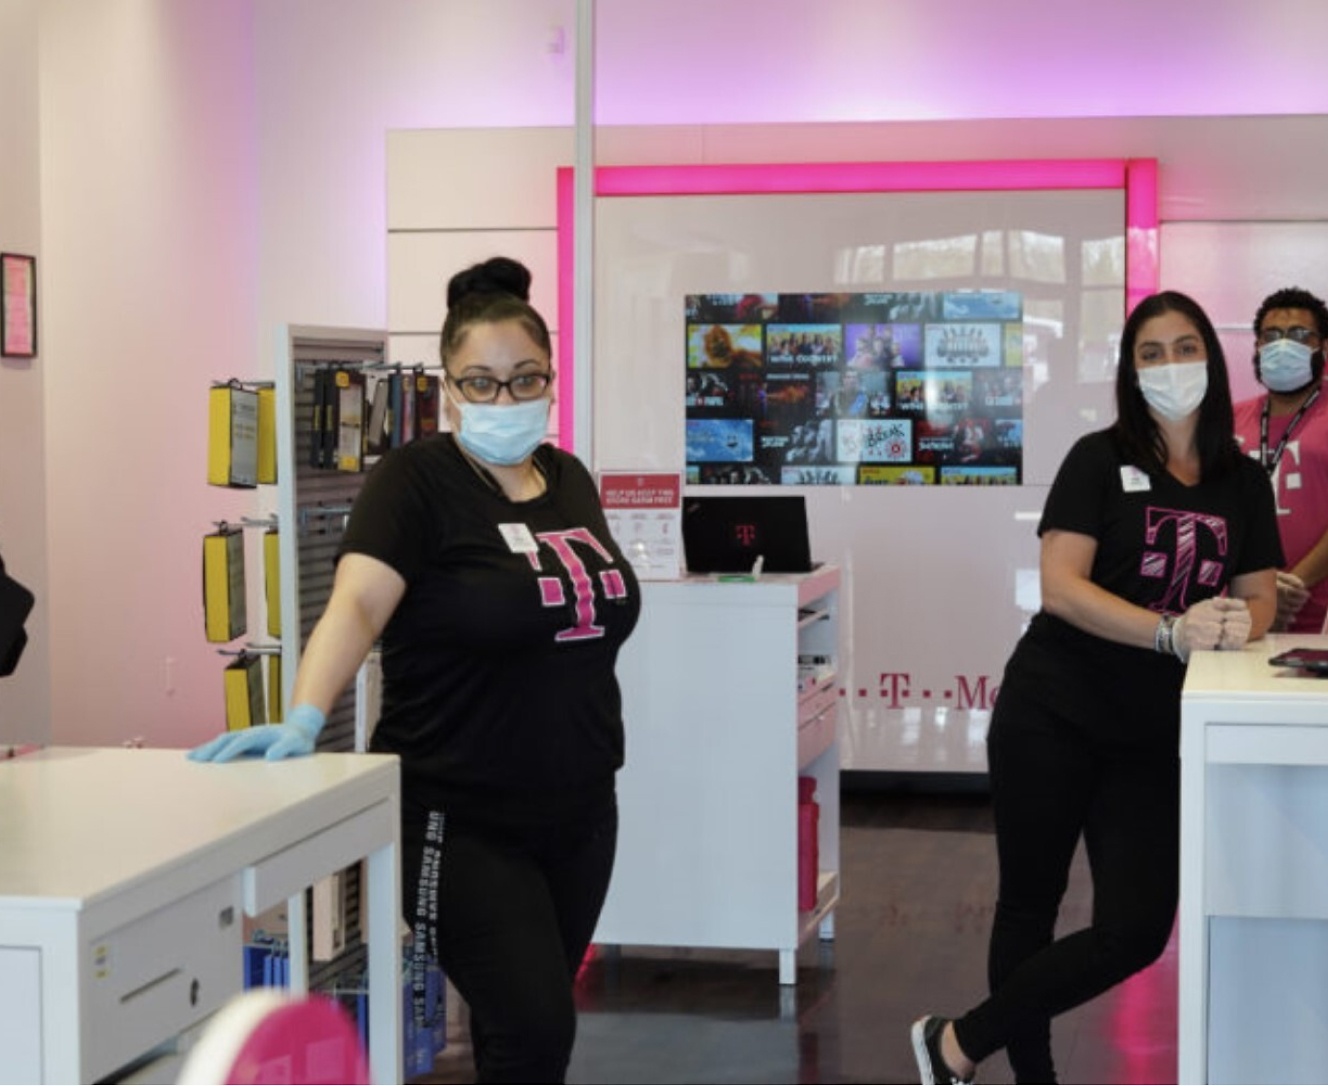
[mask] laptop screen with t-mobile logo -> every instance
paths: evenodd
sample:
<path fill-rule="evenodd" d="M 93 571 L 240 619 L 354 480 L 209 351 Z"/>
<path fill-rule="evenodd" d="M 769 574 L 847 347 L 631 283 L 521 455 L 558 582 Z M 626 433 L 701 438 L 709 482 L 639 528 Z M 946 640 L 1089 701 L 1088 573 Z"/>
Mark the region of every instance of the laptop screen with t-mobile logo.
<path fill-rule="evenodd" d="M 745 573 L 753 570 L 760 557 L 760 571 L 774 573 L 802 573 L 812 570 L 805 499 L 802 495 L 780 496 L 685 496 L 683 500 L 682 533 L 687 569 L 693 573 Z"/>

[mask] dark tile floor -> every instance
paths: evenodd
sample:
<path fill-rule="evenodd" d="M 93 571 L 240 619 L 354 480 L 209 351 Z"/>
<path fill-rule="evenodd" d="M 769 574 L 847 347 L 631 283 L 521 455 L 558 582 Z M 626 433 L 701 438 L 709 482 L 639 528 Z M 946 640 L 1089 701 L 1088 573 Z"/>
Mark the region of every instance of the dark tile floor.
<path fill-rule="evenodd" d="M 987 798 L 971 791 L 923 795 L 911 790 L 854 787 L 843 796 L 841 852 L 843 890 L 833 943 L 809 944 L 800 952 L 797 987 L 780 988 L 775 953 L 626 948 L 618 952 L 597 949 L 578 981 L 579 1031 L 569 1083 L 902 1083 L 918 1081 L 907 1038 L 910 1021 L 923 1012 L 957 1013 L 983 996 L 986 944 L 995 891 L 996 865 Z M 1175 1083 L 1176 960 L 1174 940 L 1161 962 L 1098 1000 L 1057 1020 L 1053 1040 L 1062 1082 L 1070 1083 Z M 449 990 L 449 1045 L 424 1083 L 473 1082 L 464 1006 Z M 1064 929 L 1084 926 L 1092 906 L 1087 869 L 1079 857 L 1061 915 Z M 979 1081 L 996 1084 L 1013 1081 L 1000 1054 L 981 1065 Z"/>

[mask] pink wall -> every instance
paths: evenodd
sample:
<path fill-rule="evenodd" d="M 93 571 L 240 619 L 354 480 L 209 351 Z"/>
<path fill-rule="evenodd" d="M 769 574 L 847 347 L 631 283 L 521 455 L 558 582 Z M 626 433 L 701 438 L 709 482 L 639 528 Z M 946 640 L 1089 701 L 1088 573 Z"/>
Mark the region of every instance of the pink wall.
<path fill-rule="evenodd" d="M 44 364 L 41 359 L 0 359 L 0 551 L 9 573 L 27 586 L 40 590 L 47 584 L 46 461 L 43 445 Z M 0 158 L 0 250 L 37 255 L 39 275 L 45 266 L 41 248 L 39 172 L 40 143 L 37 101 L 30 89 L 35 86 L 38 63 L 38 0 L 0 0 L 0 145 L 7 150 Z M 50 710 L 50 668 L 47 605 L 43 594 L 26 624 L 30 640 L 19 671 L 0 680 L 0 743 L 42 740 Z"/>
<path fill-rule="evenodd" d="M 598 121 L 607 124 L 727 123 L 1052 117 L 1232 115 L 1328 112 L 1322 43 L 1328 39 L 1328 8 L 1314 0 L 1206 0 L 1124 0 L 1114 3 L 1068 3 L 1064 0 L 1009 0 L 988 4 L 959 0 L 819 0 L 766 0 L 760 3 L 716 3 L 711 0 L 647 0 L 637 3 L 598 3 Z"/>
<path fill-rule="evenodd" d="M 235 0 L 0 0 L 3 9 L 40 13 L 40 72 L 10 87 L 9 116 L 40 115 L 45 485 L 50 618 L 51 736 L 59 742 L 114 742 L 138 734 L 159 745 L 185 745 L 208 734 L 219 718 L 218 657 L 201 639 L 198 537 L 210 520 L 254 505 L 251 498 L 217 494 L 202 481 L 204 388 L 213 376 L 268 373 L 275 325 L 284 322 L 380 327 L 386 323 L 385 136 L 389 129 L 569 125 L 573 120 L 575 0 Z M 1159 157 L 1161 207 L 1222 218 L 1233 204 L 1178 201 L 1226 173 L 1210 166 L 1216 152 L 1242 177 L 1244 205 L 1260 216 L 1320 215 L 1325 189 L 1298 195 L 1326 169 L 1328 86 L 1317 51 L 1328 36 L 1328 6 L 1317 0 L 1210 0 L 1196 17 L 1192 0 L 1083 5 L 1054 0 L 1012 0 L 985 8 L 965 0 L 765 0 L 761 4 L 702 0 L 600 0 L 598 50 L 599 123 L 706 125 L 704 161 L 755 161 L 761 132 L 806 121 L 795 143 L 807 160 L 843 158 L 844 122 L 992 118 L 1118 117 L 1060 129 L 1031 148 L 1025 121 L 946 129 L 960 144 L 935 155 L 930 123 L 867 127 L 852 139 L 852 158 Z M 1218 119 L 1194 148 L 1176 149 L 1159 117 L 1277 113 L 1304 113 L 1308 136 L 1264 156 L 1245 153 Z M 91 436 L 110 419 L 127 424 L 114 444 Z M 47 714 L 42 698 L 21 707 L 31 720 Z M 0 475 L 0 511 L 18 491 Z M 164 672 L 167 657 L 176 660 L 172 692 Z M 732 138 L 716 126 L 746 123 Z"/>
<path fill-rule="evenodd" d="M 251 22 L 249 8 L 194 0 L 84 4 L 81 0 L 42 0 L 40 94 L 43 257 L 42 366 L 45 376 L 49 579 L 42 591 L 51 611 L 51 741 L 112 746 L 137 737 L 154 746 L 174 746 L 215 731 L 221 723 L 221 657 L 204 641 L 201 614 L 201 537 L 217 519 L 233 519 L 251 507 L 252 495 L 206 486 L 206 389 L 214 377 L 254 377 L 266 369 L 255 349 L 256 202 Z"/>

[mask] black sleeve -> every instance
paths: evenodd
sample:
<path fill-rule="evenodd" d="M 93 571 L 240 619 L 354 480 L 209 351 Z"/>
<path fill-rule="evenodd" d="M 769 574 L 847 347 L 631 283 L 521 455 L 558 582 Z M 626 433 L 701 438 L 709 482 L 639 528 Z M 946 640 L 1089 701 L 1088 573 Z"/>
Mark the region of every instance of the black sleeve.
<path fill-rule="evenodd" d="M 0 559 L 0 677 L 11 675 L 18 663 L 28 639 L 23 625 L 34 604 L 34 597 L 30 591 L 7 574 L 2 559 Z"/>
<path fill-rule="evenodd" d="M 578 516 L 583 517 L 597 533 L 602 532 L 606 539 L 610 535 L 599 496 L 598 487 L 592 474 L 575 455 L 551 446 L 543 446 L 542 450 L 558 464 L 557 468 Z"/>
<path fill-rule="evenodd" d="M 414 444 L 391 450 L 369 473 L 359 494 L 355 499 L 337 557 L 350 553 L 362 554 L 378 559 L 391 567 L 410 583 L 424 568 L 434 534 L 432 528 L 436 511 L 429 508 L 426 461 Z"/>
<path fill-rule="evenodd" d="M 6 649 L 0 650 L 3 654 L 3 658 L 0 658 L 0 678 L 13 674 L 22 655 L 28 640 L 25 629 L 20 628 L 10 644 Z"/>
<path fill-rule="evenodd" d="M 1116 462 L 1110 438 L 1105 432 L 1082 436 L 1072 447 L 1059 468 L 1046 500 L 1038 528 L 1039 537 L 1051 530 L 1066 530 L 1099 539 Z"/>

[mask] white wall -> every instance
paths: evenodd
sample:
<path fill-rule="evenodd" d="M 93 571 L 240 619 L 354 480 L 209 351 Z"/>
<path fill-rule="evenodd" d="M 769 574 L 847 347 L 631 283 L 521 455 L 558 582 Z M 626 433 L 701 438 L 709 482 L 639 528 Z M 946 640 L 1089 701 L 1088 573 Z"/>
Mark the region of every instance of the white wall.
<path fill-rule="evenodd" d="M 985 770 L 986 707 L 1010 647 L 1037 601 L 1035 520 L 1045 487 L 1073 437 L 1111 417 L 1110 384 L 1083 376 L 1069 343 L 1051 345 L 1039 364 L 1055 376 L 1028 399 L 1024 486 L 1014 491 L 971 492 L 813 487 L 807 491 L 817 557 L 841 562 L 850 592 L 845 604 L 847 715 L 841 753 L 846 769 L 973 772 Z M 1192 292 L 1227 330 L 1233 377 L 1251 391 L 1249 319 L 1259 299 L 1282 281 L 1313 281 L 1321 272 L 1328 204 L 1313 175 L 1295 170 L 1296 154 L 1328 136 L 1328 118 L 1243 117 L 767 125 L 602 127 L 596 135 L 600 160 L 610 163 L 740 161 L 854 160 L 873 147 L 881 158 L 998 158 L 1016 144 L 1027 157 L 1156 157 L 1164 161 L 1164 283 Z M 740 223 L 768 214 L 780 197 L 739 199 L 711 222 L 699 198 L 601 200 L 596 220 L 598 253 L 595 468 L 682 468 L 679 282 L 733 292 L 771 288 L 767 220 L 746 236 Z M 437 286 L 450 271 L 491 251 L 513 252 L 547 280 L 554 260 L 554 171 L 573 160 L 570 128 L 506 128 L 394 131 L 388 141 L 389 322 L 394 359 L 434 356 L 437 334 L 420 332 L 438 317 Z M 836 289 L 849 284 L 820 280 L 836 263 L 820 250 L 837 230 L 829 226 L 797 241 L 799 227 L 788 226 L 778 251 L 798 253 L 793 280 L 803 289 Z M 1038 196 L 1019 214 L 996 198 L 976 202 L 987 213 L 1029 226 L 1028 211 L 1048 212 L 1053 200 Z M 711 264 L 694 255 L 698 239 L 727 238 L 743 261 Z M 927 556 L 915 599 L 890 572 L 917 566 Z M 959 636 L 936 585 L 971 611 Z M 1098 238 L 1120 230 L 1120 202 L 1087 235 Z M 923 228 L 918 213 L 902 212 L 893 236 Z M 882 228 L 883 208 L 847 220 Z M 932 615 L 900 627 L 881 615 Z M 1284 180 L 1271 201 L 1266 180 L 1271 172 Z M 1296 223 L 1255 221 L 1268 216 L 1301 216 Z M 985 542 L 977 559 L 970 540 L 976 530 Z"/>
<path fill-rule="evenodd" d="M 1162 228 L 1162 285 L 1186 291 L 1199 300 L 1216 325 L 1226 353 L 1234 401 L 1238 401 L 1264 393 L 1254 374 L 1253 318 L 1262 300 L 1278 288 L 1301 286 L 1328 297 L 1328 215 L 1321 211 L 1317 219 L 1250 218 L 1243 221 L 1173 221 Z M 1318 139 L 1328 135 L 1326 125 Z"/>
<path fill-rule="evenodd" d="M 255 500 L 204 486 L 204 390 L 211 377 L 267 375 L 278 321 L 383 327 L 386 313 L 385 143 L 389 129 L 569 124 L 573 121 L 572 0 L 44 0 L 0 0 L 4 98 L 0 127 L 39 116 L 38 137 L 18 142 L 40 161 L 40 233 L 29 211 L 0 209 L 0 241 L 41 247 L 42 355 L 33 371 L 0 370 L 0 401 L 43 398 L 47 574 L 28 574 L 49 606 L 50 718 L 41 692 L 44 644 L 8 684 L 2 727 L 21 689 L 20 715 L 59 742 L 110 743 L 141 734 L 151 744 L 188 746 L 220 723 L 219 657 L 202 640 L 199 538 L 212 520 L 252 509 Z M 599 121 L 707 125 L 704 159 L 742 158 L 796 145 L 806 157 L 957 157 L 945 142 L 997 157 L 1079 153 L 1086 144 L 1113 146 L 1115 154 L 1156 154 L 1163 122 L 1114 118 L 1328 111 L 1318 43 L 1328 39 L 1328 9 L 1317 0 L 1213 0 L 1198 18 L 1189 0 L 1138 0 L 1086 9 L 1057 0 L 1010 0 L 988 15 L 965 0 L 715 3 L 711 0 L 599 0 Z M 1220 116 L 1187 130 L 1186 147 L 1162 146 L 1164 211 L 1195 218 L 1326 216 L 1313 182 L 1328 166 L 1323 117 L 1302 117 L 1294 139 L 1262 160 Z M 0 546 L 40 565 L 39 529 L 10 544 L 9 509 L 40 519 L 42 495 L 14 477 L 15 449 L 31 444 L 8 414 L 0 415 Z M 855 139 L 854 121 L 904 121 Z M 40 18 L 39 71 L 30 65 L 32 18 Z M 769 131 L 787 121 L 801 122 L 794 143 Z M 1198 192 L 1203 205 L 1177 205 L 1171 191 Z M 964 121 L 1002 116 L 1030 118 L 977 126 Z M 26 173 L 5 161 L 0 186 Z M 167 693 L 166 658 L 174 659 L 174 693 Z M 1102 116 L 1090 125 L 1046 116 Z"/>
<path fill-rule="evenodd" d="M 574 63 L 570 52 L 548 52 L 553 28 L 572 19 L 573 0 L 430 0 L 255 0 L 255 68 L 262 223 L 259 277 L 260 322 L 265 331 L 280 322 L 386 327 L 386 134 L 390 129 L 566 124 L 573 119 Z"/>

